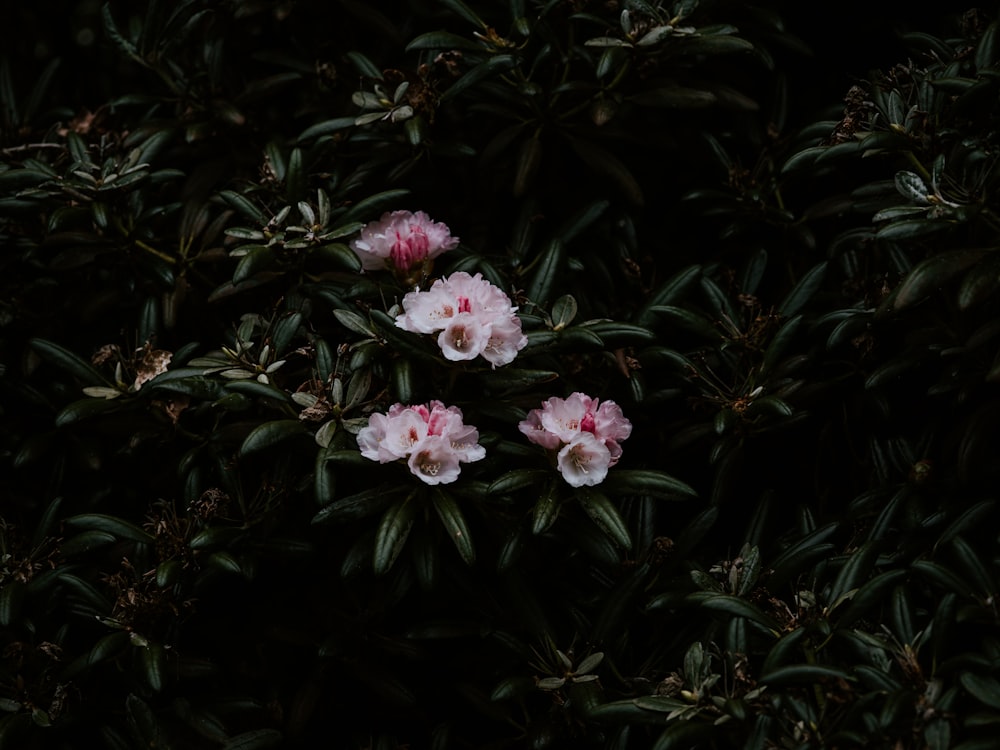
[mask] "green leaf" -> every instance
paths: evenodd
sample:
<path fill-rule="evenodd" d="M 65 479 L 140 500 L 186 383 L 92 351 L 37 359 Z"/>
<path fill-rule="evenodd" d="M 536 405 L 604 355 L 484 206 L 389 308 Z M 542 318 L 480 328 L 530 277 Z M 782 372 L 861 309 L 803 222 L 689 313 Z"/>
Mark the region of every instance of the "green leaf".
<path fill-rule="evenodd" d="M 832 609 L 840 599 L 856 589 L 866 580 L 874 565 L 877 555 L 878 548 L 876 544 L 870 541 L 864 543 L 850 555 L 831 586 L 827 599 L 828 604 Z"/>
<path fill-rule="evenodd" d="M 556 238 L 565 245 L 569 243 L 592 225 L 596 220 L 602 216 L 610 205 L 610 200 L 597 200 L 580 209 L 555 232 Z"/>
<path fill-rule="evenodd" d="M 87 658 L 88 665 L 92 665 L 119 655 L 129 646 L 130 640 L 130 633 L 125 630 L 119 630 L 104 636 L 94 644 L 91 648 Z"/>
<path fill-rule="evenodd" d="M 488 490 L 488 494 L 508 494 L 530 487 L 541 487 L 546 480 L 551 478 L 551 471 L 543 469 L 516 469 L 503 474 L 490 484 Z"/>
<path fill-rule="evenodd" d="M 551 480 L 547 487 L 538 497 L 532 511 L 532 533 L 539 536 L 550 528 L 558 516 L 562 502 L 558 490 L 558 480 Z"/>
<path fill-rule="evenodd" d="M 18 621 L 26 589 L 23 582 L 15 580 L 8 580 L 0 590 L 0 626 L 7 627 L 13 627 Z"/>
<path fill-rule="evenodd" d="M 349 310 L 335 309 L 333 312 L 338 321 L 346 328 L 367 337 L 378 338 L 380 334 L 362 316 Z"/>
<path fill-rule="evenodd" d="M 533 370 L 514 368 L 508 366 L 494 370 L 485 370 L 478 373 L 478 379 L 487 390 L 498 389 L 505 391 L 514 390 L 521 390 L 557 380 L 559 376 L 557 372 L 545 370 Z"/>
<path fill-rule="evenodd" d="M 225 390 L 257 398 L 275 401 L 280 404 L 295 406 L 295 402 L 287 392 L 271 385 L 265 384 L 252 379 L 244 379 L 242 380 L 232 380 L 225 383 Z"/>
<path fill-rule="evenodd" d="M 517 64 L 517 60 L 513 55 L 502 54 L 493 56 L 472 68 L 451 85 L 440 97 L 439 101 L 444 102 L 453 98 L 463 91 L 486 79 L 514 68 Z"/>
<path fill-rule="evenodd" d="M 415 491 L 391 506 L 384 514 L 380 522 L 376 535 L 373 557 L 375 575 L 382 575 L 390 569 L 402 550 L 416 517 L 416 503 L 414 499 Z"/>
<path fill-rule="evenodd" d="M 609 188 L 615 192 L 635 206 L 640 207 L 644 204 L 644 197 L 642 189 L 638 182 L 629 169 L 620 159 L 609 151 L 591 141 L 578 138 L 569 138 L 570 145 L 587 167 L 614 184 Z"/>
<path fill-rule="evenodd" d="M 602 485 L 603 489 L 609 494 L 649 495 L 674 499 L 696 497 L 697 493 L 693 488 L 662 471 L 641 469 L 633 470 L 615 469 L 609 473 Z"/>
<path fill-rule="evenodd" d="M 164 650 L 162 646 L 154 644 L 147 645 L 149 646 L 139 648 L 139 657 L 143 672 L 148 686 L 155 692 L 160 692 L 163 687 L 164 655 Z"/>
<path fill-rule="evenodd" d="M 553 239 L 538 257 L 535 270 L 525 289 L 525 297 L 539 307 L 544 307 L 552 291 L 564 263 L 565 253 L 563 243 L 557 239 Z"/>
<path fill-rule="evenodd" d="M 626 550 L 632 550 L 632 541 L 627 528 L 617 509 L 604 494 L 592 488 L 579 488 L 576 494 L 577 500 L 591 519 L 611 538 L 620 546 Z"/>
<path fill-rule="evenodd" d="M 432 31 L 421 34 L 408 43 L 405 49 L 407 52 L 417 50 L 433 50 L 437 49 L 450 50 L 464 50 L 482 53 L 484 49 L 482 44 L 457 34 L 445 31 Z"/>
<path fill-rule="evenodd" d="M 279 357 L 287 352 L 304 319 L 302 313 L 298 312 L 292 312 L 281 317 L 273 327 L 271 334 L 271 344 L 273 353 Z"/>
<path fill-rule="evenodd" d="M 466 21 L 484 30 L 488 28 L 482 19 L 462 0 L 438 0 L 440 4 L 445 6 L 451 10 L 454 14 L 462 18 Z"/>
<path fill-rule="evenodd" d="M 310 252 L 310 258 L 315 259 L 320 262 L 328 263 L 332 265 L 354 273 L 361 273 L 362 265 L 359 257 L 349 246 L 342 243 L 327 243 L 314 248 Z"/>
<path fill-rule="evenodd" d="M 785 317 L 793 316 L 811 300 L 820 287 L 825 277 L 828 261 L 822 261 L 807 272 L 799 281 L 779 306 L 779 313 Z"/>
<path fill-rule="evenodd" d="M 691 748 L 709 747 L 714 745 L 709 739 L 716 730 L 712 724 L 694 720 L 688 721 L 677 721 L 664 730 L 653 745 L 651 750 L 687 750 Z"/>
<path fill-rule="evenodd" d="M 899 241 L 927 235 L 954 226 L 954 222 L 926 219 L 911 219 L 893 222 L 879 229 L 875 235 L 877 239 Z"/>
<path fill-rule="evenodd" d="M 440 489 L 436 489 L 432 496 L 433 505 L 440 519 L 459 553 L 466 564 L 471 566 L 475 561 L 475 552 L 472 544 L 471 537 L 464 515 L 452 497 Z"/>
<path fill-rule="evenodd" d="M 43 171 L 24 168 L 19 169 L 11 169 L 4 172 L 0 172 L 0 193 L 16 193 L 24 189 L 37 187 L 43 183 L 52 179 L 50 175 Z"/>
<path fill-rule="evenodd" d="M 276 257 L 272 247 L 258 245 L 254 247 L 241 257 L 233 273 L 232 282 L 235 285 L 247 280 L 274 264 Z"/>
<path fill-rule="evenodd" d="M 101 415 L 120 410 L 121 401 L 116 399 L 103 399 L 87 398 L 82 400 L 72 402 L 63 408 L 55 417 L 55 427 L 63 427 Z"/>
<path fill-rule="evenodd" d="M 576 315 L 578 307 L 575 299 L 571 294 L 566 294 L 555 301 L 552 306 L 551 313 L 551 317 L 554 331 L 561 330 L 572 322 Z"/>
<path fill-rule="evenodd" d="M 769 672 L 761 675 L 760 680 L 764 684 L 776 686 L 789 685 L 812 685 L 826 679 L 853 681 L 854 679 L 850 674 L 840 669 L 821 665 L 805 664 L 794 664 L 778 667 Z"/>
<path fill-rule="evenodd" d="M 91 386 L 109 386 L 108 382 L 91 364 L 72 352 L 58 344 L 41 338 L 34 338 L 29 341 L 29 346 L 45 361 L 67 372 L 77 379 L 81 384 Z"/>
<path fill-rule="evenodd" d="M 965 690 L 982 703 L 994 709 L 1000 710 L 1000 681 L 990 676 L 979 675 L 968 671 L 962 671 L 959 675 L 959 681 Z"/>
<path fill-rule="evenodd" d="M 699 314 L 682 307 L 667 305 L 657 305 L 648 307 L 646 312 L 658 315 L 666 320 L 670 328 L 679 328 L 711 341 L 717 341 L 723 338 L 721 331 L 709 320 Z"/>
<path fill-rule="evenodd" d="M 702 266 L 697 264 L 686 267 L 672 276 L 655 292 L 649 297 L 638 318 L 640 324 L 646 325 L 652 323 L 652 317 L 650 313 L 652 307 L 673 305 L 684 293 L 698 282 L 702 274 Z"/>
<path fill-rule="evenodd" d="M 139 527 L 129 522 L 113 516 L 94 513 L 76 515 L 66 519 L 65 523 L 79 528 L 97 530 L 106 532 L 117 538 L 130 540 L 146 544 L 154 543 L 154 537 Z"/>
<path fill-rule="evenodd" d="M 409 197 L 410 193 L 409 189 L 391 189 L 367 197 L 352 205 L 350 209 L 337 219 L 339 225 L 348 224 L 352 222 L 374 217 L 393 206 L 397 204 L 405 198 Z"/>
<path fill-rule="evenodd" d="M 845 627 L 862 617 L 872 618 L 885 603 L 886 591 L 892 586 L 907 576 L 906 570 L 896 569 L 883 572 L 874 576 L 859 588 L 841 613 L 838 622 L 838 627 Z"/>
<path fill-rule="evenodd" d="M 904 170 L 896 173 L 894 183 L 897 190 L 900 194 L 914 203 L 921 205 L 930 205 L 929 197 L 930 191 L 920 176 L 912 172 Z"/>
<path fill-rule="evenodd" d="M 600 337 L 606 347 L 613 348 L 625 346 L 655 344 L 659 339 L 656 334 L 644 326 L 617 321 L 598 321 L 574 327 L 576 329 L 585 328 Z"/>
<path fill-rule="evenodd" d="M 904 279 L 894 294 L 893 310 L 901 310 L 912 305 L 928 296 L 950 279 L 976 263 L 990 251 L 979 249 L 963 249 L 946 252 L 927 258 L 916 266 Z"/>
<path fill-rule="evenodd" d="M 228 190 L 223 190 L 219 195 L 230 207 L 242 214 L 244 218 L 250 219 L 256 224 L 260 226 L 265 226 L 269 221 L 262 211 L 241 194 Z"/>
<path fill-rule="evenodd" d="M 300 435 L 306 434 L 306 428 L 299 419 L 286 419 L 267 422 L 259 425 L 251 431 L 242 444 L 239 451 L 240 457 L 259 451 Z"/>
<path fill-rule="evenodd" d="M 769 342 L 761 363 L 759 374 L 762 379 L 767 375 L 779 364 L 789 345 L 798 332 L 802 322 L 802 315 L 797 315 L 785 320 Z"/>
<path fill-rule="evenodd" d="M 702 608 L 725 613 L 754 621 L 775 633 L 780 633 L 782 628 L 774 619 L 763 613 L 756 607 L 744 599 L 727 594 L 705 591 L 690 593 L 685 597 L 685 601 L 696 605 Z M 649 605 L 653 609 L 653 602 Z"/>
<path fill-rule="evenodd" d="M 628 97 L 630 101 L 641 106 L 656 107 L 671 109 L 701 109 L 711 106 L 717 102 L 717 97 L 710 91 L 676 85 L 669 86 L 646 90 Z"/>
<path fill-rule="evenodd" d="M 284 740 L 284 736 L 280 731 L 272 729 L 255 729 L 230 737 L 221 750 L 265 750 L 280 747 Z"/>
<path fill-rule="evenodd" d="M 993 21 L 987 28 L 979 40 L 975 53 L 975 64 L 976 70 L 980 72 L 985 71 L 993 67 L 997 60 L 998 35 L 1000 35 L 1000 29 L 997 22 Z"/>

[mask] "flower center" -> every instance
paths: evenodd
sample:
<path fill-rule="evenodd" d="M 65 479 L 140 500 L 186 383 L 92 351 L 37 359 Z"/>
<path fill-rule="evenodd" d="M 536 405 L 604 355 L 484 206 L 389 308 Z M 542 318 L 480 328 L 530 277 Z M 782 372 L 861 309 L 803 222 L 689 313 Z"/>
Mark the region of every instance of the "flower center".
<path fill-rule="evenodd" d="M 458 305 L 458 312 L 460 313 L 464 312 L 471 313 L 471 305 L 470 301 L 468 297 L 459 296 L 457 299 Z"/>
<path fill-rule="evenodd" d="M 418 463 L 418 467 L 421 473 L 430 476 L 436 476 L 441 468 L 441 462 L 437 461 L 433 461 L 425 455 L 422 455 Z"/>

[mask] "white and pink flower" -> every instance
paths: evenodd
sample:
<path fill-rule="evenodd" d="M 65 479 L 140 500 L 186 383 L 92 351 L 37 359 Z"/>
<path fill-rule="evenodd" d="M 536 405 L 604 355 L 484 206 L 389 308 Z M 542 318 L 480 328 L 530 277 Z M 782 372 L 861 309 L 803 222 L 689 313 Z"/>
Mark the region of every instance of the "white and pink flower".
<path fill-rule="evenodd" d="M 572 487 L 591 486 L 601 483 L 606 477 L 608 470 L 618 462 L 622 452 L 620 443 L 631 435 L 632 425 L 615 402 L 608 400 L 603 403 L 580 392 L 575 392 L 565 399 L 553 397 L 543 402 L 542 408 L 531 410 L 525 419 L 519 423 L 519 430 L 532 442 L 541 446 L 555 455 L 556 467 Z"/>
<path fill-rule="evenodd" d="M 404 274 L 458 245 L 460 239 L 452 236 L 446 224 L 432 221 L 425 212 L 419 211 L 415 213 L 401 210 L 383 214 L 379 220 L 365 224 L 358 237 L 351 242 L 350 246 L 360 259 L 364 270 L 377 270 L 388 268 L 400 274 Z"/>
<path fill-rule="evenodd" d="M 403 313 L 397 316 L 396 325 L 404 330 L 425 334 L 437 334 L 437 342 L 445 358 L 451 361 L 466 361 L 481 356 L 495 367 L 510 363 L 527 343 L 515 307 L 504 292 L 484 279 L 480 273 L 473 275 L 460 271 L 438 280 L 426 291 L 416 290 L 405 295 L 402 300 Z"/>
<path fill-rule="evenodd" d="M 358 432 L 357 441 L 363 457 L 383 463 L 405 461 L 412 473 L 428 485 L 452 483 L 458 478 L 461 464 L 480 460 L 485 457 L 485 449 L 478 444 L 478 430 L 473 426 L 464 424 L 462 411 L 458 407 L 445 405 L 439 401 L 432 401 L 426 404 L 412 405 L 394 404 L 385 414 L 377 413 L 370 416 L 368 425 Z"/>

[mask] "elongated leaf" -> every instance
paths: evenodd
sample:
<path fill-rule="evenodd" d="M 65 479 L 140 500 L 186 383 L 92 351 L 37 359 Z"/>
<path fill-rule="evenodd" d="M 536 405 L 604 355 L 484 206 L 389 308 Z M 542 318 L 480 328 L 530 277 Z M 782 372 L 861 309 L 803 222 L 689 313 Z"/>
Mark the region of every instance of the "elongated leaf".
<path fill-rule="evenodd" d="M 89 363 L 76 354 L 56 343 L 40 338 L 34 338 L 29 341 L 30 347 L 44 360 L 57 367 L 67 372 L 77 379 L 81 384 L 89 386 L 109 386 L 108 381 Z"/>
<path fill-rule="evenodd" d="M 993 709 L 1000 710 L 1000 681 L 990 676 L 981 675 L 964 671 L 959 674 L 959 680 L 963 688 L 979 701 Z"/>
<path fill-rule="evenodd" d="M 853 681 L 853 677 L 843 670 L 828 666 L 808 664 L 793 664 L 779 667 L 762 675 L 760 681 L 769 685 L 792 685 L 805 684 L 810 685 L 826 679 Z"/>
<path fill-rule="evenodd" d="M 543 469 L 515 469 L 500 476 L 489 485 L 488 494 L 506 494 L 530 487 L 541 489 L 546 480 L 551 477 L 551 472 Z"/>
<path fill-rule="evenodd" d="M 406 51 L 443 49 L 448 50 L 463 50 L 479 52 L 483 52 L 484 48 L 482 44 L 460 35 L 445 31 L 434 31 L 421 34 L 407 44 Z"/>
<path fill-rule="evenodd" d="M 563 243 L 557 239 L 553 239 L 542 252 L 536 264 L 535 270 L 525 290 L 525 296 L 537 306 L 544 307 L 551 293 L 563 266 L 565 253 Z"/>
<path fill-rule="evenodd" d="M 117 538 L 130 540 L 151 545 L 155 540 L 150 534 L 132 523 L 113 516 L 94 513 L 76 515 L 66 519 L 65 523 L 79 528 L 97 530 L 106 532 Z"/>
<path fill-rule="evenodd" d="M 512 55 L 503 54 L 493 56 L 472 68 L 450 86 L 440 97 L 441 102 L 449 100 L 483 80 L 510 70 L 517 65 L 517 59 Z"/>
<path fill-rule="evenodd" d="M 382 575 L 390 569 L 402 550 L 408 537 L 416 516 L 416 504 L 412 494 L 406 498 L 395 503 L 384 514 L 381 520 L 376 534 L 373 557 L 374 570 L 377 575 Z"/>
<path fill-rule="evenodd" d="M 243 456 L 259 451 L 300 435 L 306 434 L 306 428 L 299 419 L 286 419 L 267 422 L 254 428 L 244 441 L 238 453 Z"/>
<path fill-rule="evenodd" d="M 236 285 L 249 279 L 259 272 L 267 269 L 277 260 L 273 249 L 267 246 L 256 246 L 240 258 L 232 276 L 232 283 Z"/>
<path fill-rule="evenodd" d="M 668 305 L 656 305 L 648 308 L 648 313 L 654 313 L 667 320 L 670 328 L 677 328 L 688 331 L 711 341 L 716 341 L 722 339 L 722 333 L 712 322 L 701 315 L 685 308 Z"/>
<path fill-rule="evenodd" d="M 338 225 L 348 224 L 352 222 L 371 218 L 388 209 L 409 196 L 410 191 L 406 189 L 392 189 L 375 194 L 365 198 L 352 205 L 350 209 L 341 216 L 336 219 Z"/>
<path fill-rule="evenodd" d="M 788 317 L 794 315 L 810 301 L 820 287 L 824 279 L 828 263 L 824 260 L 812 268 L 803 276 L 779 306 L 779 314 Z"/>
<path fill-rule="evenodd" d="M 280 731 L 272 729 L 256 729 L 231 737 L 222 748 L 222 750 L 265 750 L 280 747 L 285 739 Z"/>
<path fill-rule="evenodd" d="M 919 263 L 906 277 L 900 285 L 894 297 L 893 308 L 899 310 L 909 307 L 929 295 L 950 279 L 980 260 L 989 251 L 981 249 L 972 250 L 956 250 L 933 256 Z"/>
<path fill-rule="evenodd" d="M 569 144 L 589 168 L 612 183 L 615 190 L 636 207 L 644 205 L 644 197 L 642 188 L 627 166 L 619 158 L 609 151 L 591 141 L 572 137 Z"/>
<path fill-rule="evenodd" d="M 612 539 L 620 546 L 629 551 L 632 547 L 632 541 L 627 528 L 618 510 L 604 494 L 592 488 L 580 488 L 576 495 L 578 501 L 590 518 Z"/>
<path fill-rule="evenodd" d="M 452 497 L 444 491 L 437 489 L 432 496 L 432 502 L 437 513 L 460 555 L 467 565 L 472 565 L 475 561 L 475 554 L 468 526 L 464 516 L 458 505 Z"/>
<path fill-rule="evenodd" d="M 539 495 L 532 512 L 532 533 L 536 535 L 542 534 L 550 528 L 558 516 L 562 502 L 558 492 L 557 480 L 552 480 L 544 491 Z"/>
<path fill-rule="evenodd" d="M 262 211 L 241 194 L 228 190 L 224 190 L 219 195 L 228 205 L 259 226 L 263 226 L 267 224 L 267 218 Z"/>
<path fill-rule="evenodd" d="M 859 587 L 866 579 L 874 565 L 877 554 L 877 546 L 871 542 L 867 542 L 850 555 L 847 561 L 841 569 L 831 587 L 828 597 L 828 603 L 832 608 L 840 599 Z"/>
<path fill-rule="evenodd" d="M 781 631 L 780 625 L 772 618 L 762 612 L 748 601 L 732 595 L 707 591 L 688 594 L 684 600 L 703 608 L 749 619 L 776 633 Z"/>
<path fill-rule="evenodd" d="M 662 471 L 641 469 L 635 470 L 626 470 L 616 469 L 609 472 L 607 479 L 602 484 L 602 489 L 609 494 L 621 494 L 648 495 L 676 499 L 688 497 L 696 497 L 697 493 L 692 487 Z"/>
<path fill-rule="evenodd" d="M 63 408 L 55 417 L 55 426 L 63 427 L 120 409 L 121 401 L 116 399 L 103 399 L 87 398 L 82 400 L 72 402 Z"/>

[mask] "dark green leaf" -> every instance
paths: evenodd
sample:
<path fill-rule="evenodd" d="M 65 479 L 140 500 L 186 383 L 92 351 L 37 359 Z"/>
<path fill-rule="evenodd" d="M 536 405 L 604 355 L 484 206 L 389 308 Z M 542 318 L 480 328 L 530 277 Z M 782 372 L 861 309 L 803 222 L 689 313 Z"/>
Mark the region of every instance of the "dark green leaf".
<path fill-rule="evenodd" d="M 577 490 L 576 496 L 578 501 L 590 518 L 611 538 L 620 546 L 626 550 L 632 550 L 632 541 L 627 528 L 618 510 L 604 494 L 595 489 L 583 487 Z"/>
<path fill-rule="evenodd" d="M 242 457 L 306 433 L 305 425 L 298 419 L 286 419 L 267 422 L 254 428 L 241 445 L 239 452 Z"/>
<path fill-rule="evenodd" d="M 108 382 L 91 364 L 72 352 L 58 344 L 41 338 L 34 338 L 29 341 L 29 345 L 42 359 L 74 376 L 82 385 L 95 386 L 108 386 Z"/>
<path fill-rule="evenodd" d="M 154 543 L 154 538 L 144 530 L 125 520 L 105 514 L 91 513 L 73 516 L 65 520 L 66 524 L 80 528 L 104 531 L 118 538 L 149 544 Z"/>
<path fill-rule="evenodd" d="M 602 485 L 603 489 L 609 494 L 620 494 L 649 495 L 676 499 L 680 498 L 697 496 L 696 490 L 662 471 L 641 469 L 635 470 L 616 469 L 609 472 L 608 477 Z"/>
<path fill-rule="evenodd" d="M 440 519 L 462 558 L 467 565 L 472 565 L 475 561 L 475 552 L 472 544 L 471 537 L 464 515 L 452 496 L 437 488 L 432 497 L 434 507 Z"/>
<path fill-rule="evenodd" d="M 280 747 L 285 739 L 280 731 L 272 729 L 257 729 L 245 732 L 230 738 L 222 748 L 222 750 L 265 750 Z"/>
<path fill-rule="evenodd" d="M 376 535 L 373 557 L 374 568 L 376 575 L 382 575 L 390 569 L 402 550 L 416 517 L 416 503 L 413 492 L 405 498 L 393 504 L 384 514 L 380 522 Z"/>
<path fill-rule="evenodd" d="M 493 56 L 473 67 L 450 86 L 440 97 L 440 101 L 444 102 L 453 98 L 463 91 L 488 78 L 510 70 L 517 65 L 517 60 L 513 55 L 502 54 Z M 455 0 L 441 0 L 454 2 Z"/>

